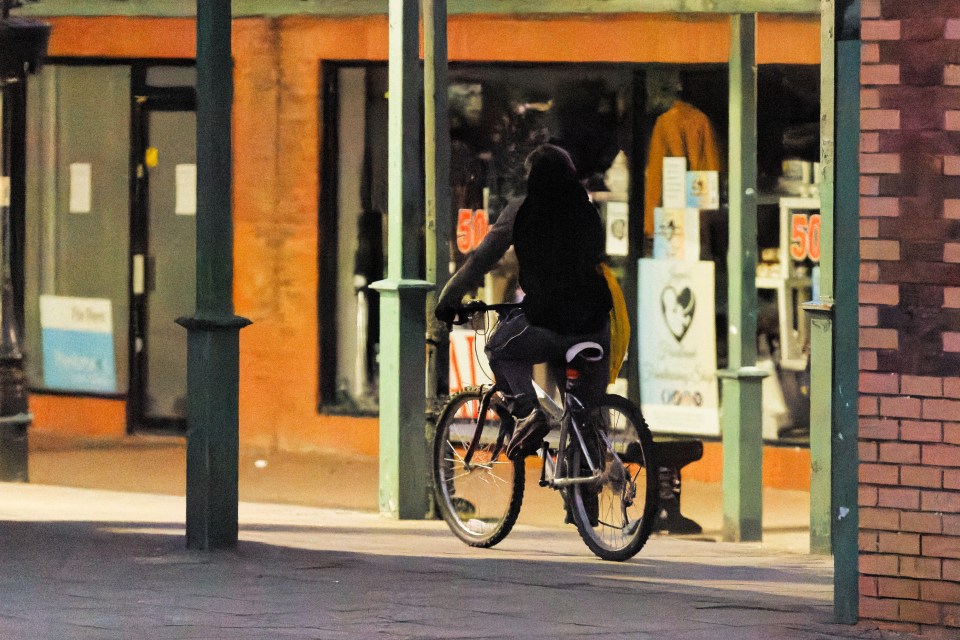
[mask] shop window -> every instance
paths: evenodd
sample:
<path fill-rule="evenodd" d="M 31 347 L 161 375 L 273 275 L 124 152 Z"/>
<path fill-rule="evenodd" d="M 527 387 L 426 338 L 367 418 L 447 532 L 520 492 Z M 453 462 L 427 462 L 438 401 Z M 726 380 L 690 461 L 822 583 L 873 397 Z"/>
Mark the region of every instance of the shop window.
<path fill-rule="evenodd" d="M 452 235 L 448 239 L 452 270 L 460 266 L 511 199 L 524 196 L 523 158 L 539 144 L 552 141 L 570 150 L 583 180 L 608 224 L 608 249 L 632 308 L 636 310 L 636 260 L 652 252 L 645 240 L 645 173 L 653 131 L 659 117 L 678 99 L 699 113 L 713 130 L 719 165 L 719 209 L 702 218 L 700 259 L 715 262 L 717 344 L 704 347 L 716 349 L 718 366 L 725 366 L 727 216 L 726 191 L 728 84 L 726 65 L 525 64 L 453 63 L 448 77 L 451 136 Z M 320 291 L 321 407 L 324 412 L 373 413 L 377 410 L 377 297 L 366 292 L 362 285 L 382 277 L 385 258 L 387 127 L 387 68 L 383 63 L 325 65 L 324 126 L 320 234 L 321 287 Z M 761 66 L 758 74 L 758 170 L 760 191 L 760 249 L 780 246 L 779 201 L 798 187 L 791 181 L 796 163 L 813 162 L 818 152 L 819 69 L 815 66 Z M 787 417 L 779 416 L 779 427 L 799 433 L 806 427 L 807 388 L 800 372 L 794 381 L 780 375 Z M 515 267 L 507 264 L 478 286 L 477 295 L 500 301 L 510 296 L 515 286 Z M 782 337 L 775 333 L 776 319 L 763 325 L 770 348 L 765 352 L 776 369 Z M 635 345 L 623 373 L 631 379 L 621 391 L 631 396 L 638 385 Z M 767 292 L 760 292 L 764 311 L 777 311 Z"/>

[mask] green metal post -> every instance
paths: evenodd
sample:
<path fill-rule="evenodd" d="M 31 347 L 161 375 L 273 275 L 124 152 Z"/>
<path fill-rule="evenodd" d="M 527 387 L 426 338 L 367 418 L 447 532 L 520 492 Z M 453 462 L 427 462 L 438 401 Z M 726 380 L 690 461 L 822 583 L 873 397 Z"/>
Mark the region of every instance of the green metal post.
<path fill-rule="evenodd" d="M 239 330 L 250 322 L 234 314 L 232 292 L 233 268 L 231 114 L 233 94 L 231 49 L 231 4 L 217 0 L 197 0 L 197 125 L 196 310 L 192 317 L 176 320 L 188 330 L 187 380 L 188 384 L 186 522 L 186 544 L 191 549 L 229 548 L 236 546 L 238 533 L 238 466 Z"/>
<path fill-rule="evenodd" d="M 379 507 L 382 515 L 407 519 L 425 518 L 428 512 L 429 455 L 425 435 L 425 308 L 427 291 L 434 287 L 431 283 L 417 278 L 422 216 L 420 198 L 423 187 L 420 157 L 419 19 L 417 2 L 413 0 L 389 0 L 389 19 L 388 278 L 372 285 L 381 294 L 380 411 L 380 444 Z"/>
<path fill-rule="evenodd" d="M 28 411 L 28 395 L 23 366 L 23 354 L 20 346 L 21 332 L 12 280 L 13 219 L 19 212 L 21 220 L 25 193 L 25 155 L 22 142 L 25 110 L 25 76 L 12 78 L 0 77 L 0 173 L 0 272 L 0 480 L 10 482 L 28 482 L 28 428 L 32 418 Z M 4 17 L 9 10 L 4 2 Z"/>
<path fill-rule="evenodd" d="M 427 370 L 427 399 L 433 402 L 448 391 L 449 339 L 446 325 L 434 318 L 432 311 L 436 304 L 436 296 L 449 278 L 451 225 L 450 148 L 448 105 L 447 10 L 446 0 L 422 0 L 421 10 L 424 26 L 424 61 L 425 179 L 426 279 L 436 286 L 427 296 L 427 314 L 429 333 L 429 342 Z"/>
<path fill-rule="evenodd" d="M 757 351 L 756 343 L 758 306 L 755 280 L 758 248 L 757 234 L 756 151 L 757 134 L 756 107 L 757 76 L 755 57 L 756 16 L 752 14 L 731 15 L 731 46 L 729 60 L 729 247 L 728 254 L 729 294 L 728 369 L 720 372 L 722 383 L 722 405 L 721 410 L 723 453 L 723 538 L 728 541 L 759 541 L 762 536 L 762 438 L 761 383 L 766 372 L 756 367 Z"/>
<path fill-rule="evenodd" d="M 810 433 L 811 467 L 810 507 L 810 552 L 818 554 L 829 554 L 831 550 L 831 426 L 833 419 L 832 397 L 833 327 L 834 301 L 834 237 L 835 81 L 835 8 L 833 0 L 824 0 L 821 18 L 821 121 L 820 125 L 821 157 L 820 197 L 821 203 L 821 257 L 819 273 L 818 299 L 803 306 L 810 318 L 811 370 L 811 397 Z"/>
<path fill-rule="evenodd" d="M 832 425 L 832 507 L 836 519 L 832 533 L 834 560 L 834 592 L 835 616 L 838 622 L 854 624 L 858 621 L 859 586 L 858 443 L 859 300 L 858 295 L 859 267 L 859 142 L 861 45 L 858 32 L 854 39 L 838 42 L 837 153 L 835 201 L 835 282 L 844 295 L 835 301 L 835 329 L 833 337 L 833 369 L 834 389 L 832 401 L 834 419 Z M 859 6 L 853 15 L 860 16 Z"/>
<path fill-rule="evenodd" d="M 811 318 L 811 551 L 834 554 L 834 612 L 836 621 L 851 624 L 857 623 L 859 597 L 857 399 L 858 395 L 859 261 L 859 154 L 860 80 L 859 2 L 823 1 L 821 18 L 821 220 L 822 230 L 819 299 L 805 306 Z"/>

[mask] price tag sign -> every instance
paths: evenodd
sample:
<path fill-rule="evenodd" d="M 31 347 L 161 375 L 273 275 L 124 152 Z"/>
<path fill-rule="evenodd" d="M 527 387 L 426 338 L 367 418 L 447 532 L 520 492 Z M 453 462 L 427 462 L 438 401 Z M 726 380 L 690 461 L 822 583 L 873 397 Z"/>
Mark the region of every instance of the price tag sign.
<path fill-rule="evenodd" d="M 465 254 L 477 248 L 489 230 L 489 220 L 487 212 L 482 209 L 475 210 L 469 209 L 459 209 L 456 228 L 457 247 L 461 254 Z"/>
<path fill-rule="evenodd" d="M 790 219 L 790 257 L 798 262 L 808 259 L 819 263 L 821 251 L 820 245 L 821 229 L 821 214 L 792 213 Z"/>

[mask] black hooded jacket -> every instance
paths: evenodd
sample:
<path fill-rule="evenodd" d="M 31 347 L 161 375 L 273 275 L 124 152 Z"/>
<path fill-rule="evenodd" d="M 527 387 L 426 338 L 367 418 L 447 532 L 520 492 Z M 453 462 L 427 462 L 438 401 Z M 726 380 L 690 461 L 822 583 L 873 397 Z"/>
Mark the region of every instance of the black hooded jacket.
<path fill-rule="evenodd" d="M 599 267 L 604 251 L 604 235 L 599 214 L 576 177 L 570 158 L 562 149 L 545 144 L 531 155 L 526 198 L 518 211 L 513 230 L 513 240 L 520 268 L 519 283 L 525 294 L 523 308 L 529 323 L 564 334 L 584 334 L 602 329 L 612 306 L 611 295 Z"/>

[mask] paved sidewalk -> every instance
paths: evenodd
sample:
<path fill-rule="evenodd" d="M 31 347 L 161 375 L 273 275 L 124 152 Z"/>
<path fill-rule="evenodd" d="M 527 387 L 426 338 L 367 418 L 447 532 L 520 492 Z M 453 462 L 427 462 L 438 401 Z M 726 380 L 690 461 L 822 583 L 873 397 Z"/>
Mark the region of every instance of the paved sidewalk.
<path fill-rule="evenodd" d="M 370 513 L 299 506 L 243 503 L 240 508 L 241 542 L 236 550 L 207 553 L 184 550 L 183 497 L 4 483 L 0 489 L 0 639 L 270 639 L 597 638 L 683 640 L 821 640 L 829 638 L 891 638 L 895 635 L 832 624 L 832 570 L 830 559 L 765 549 L 758 545 L 656 538 L 632 561 L 618 564 L 599 561 L 588 552 L 572 527 L 552 530 L 521 525 L 494 550 L 472 550 L 461 543 L 439 522 L 397 522 Z"/>

